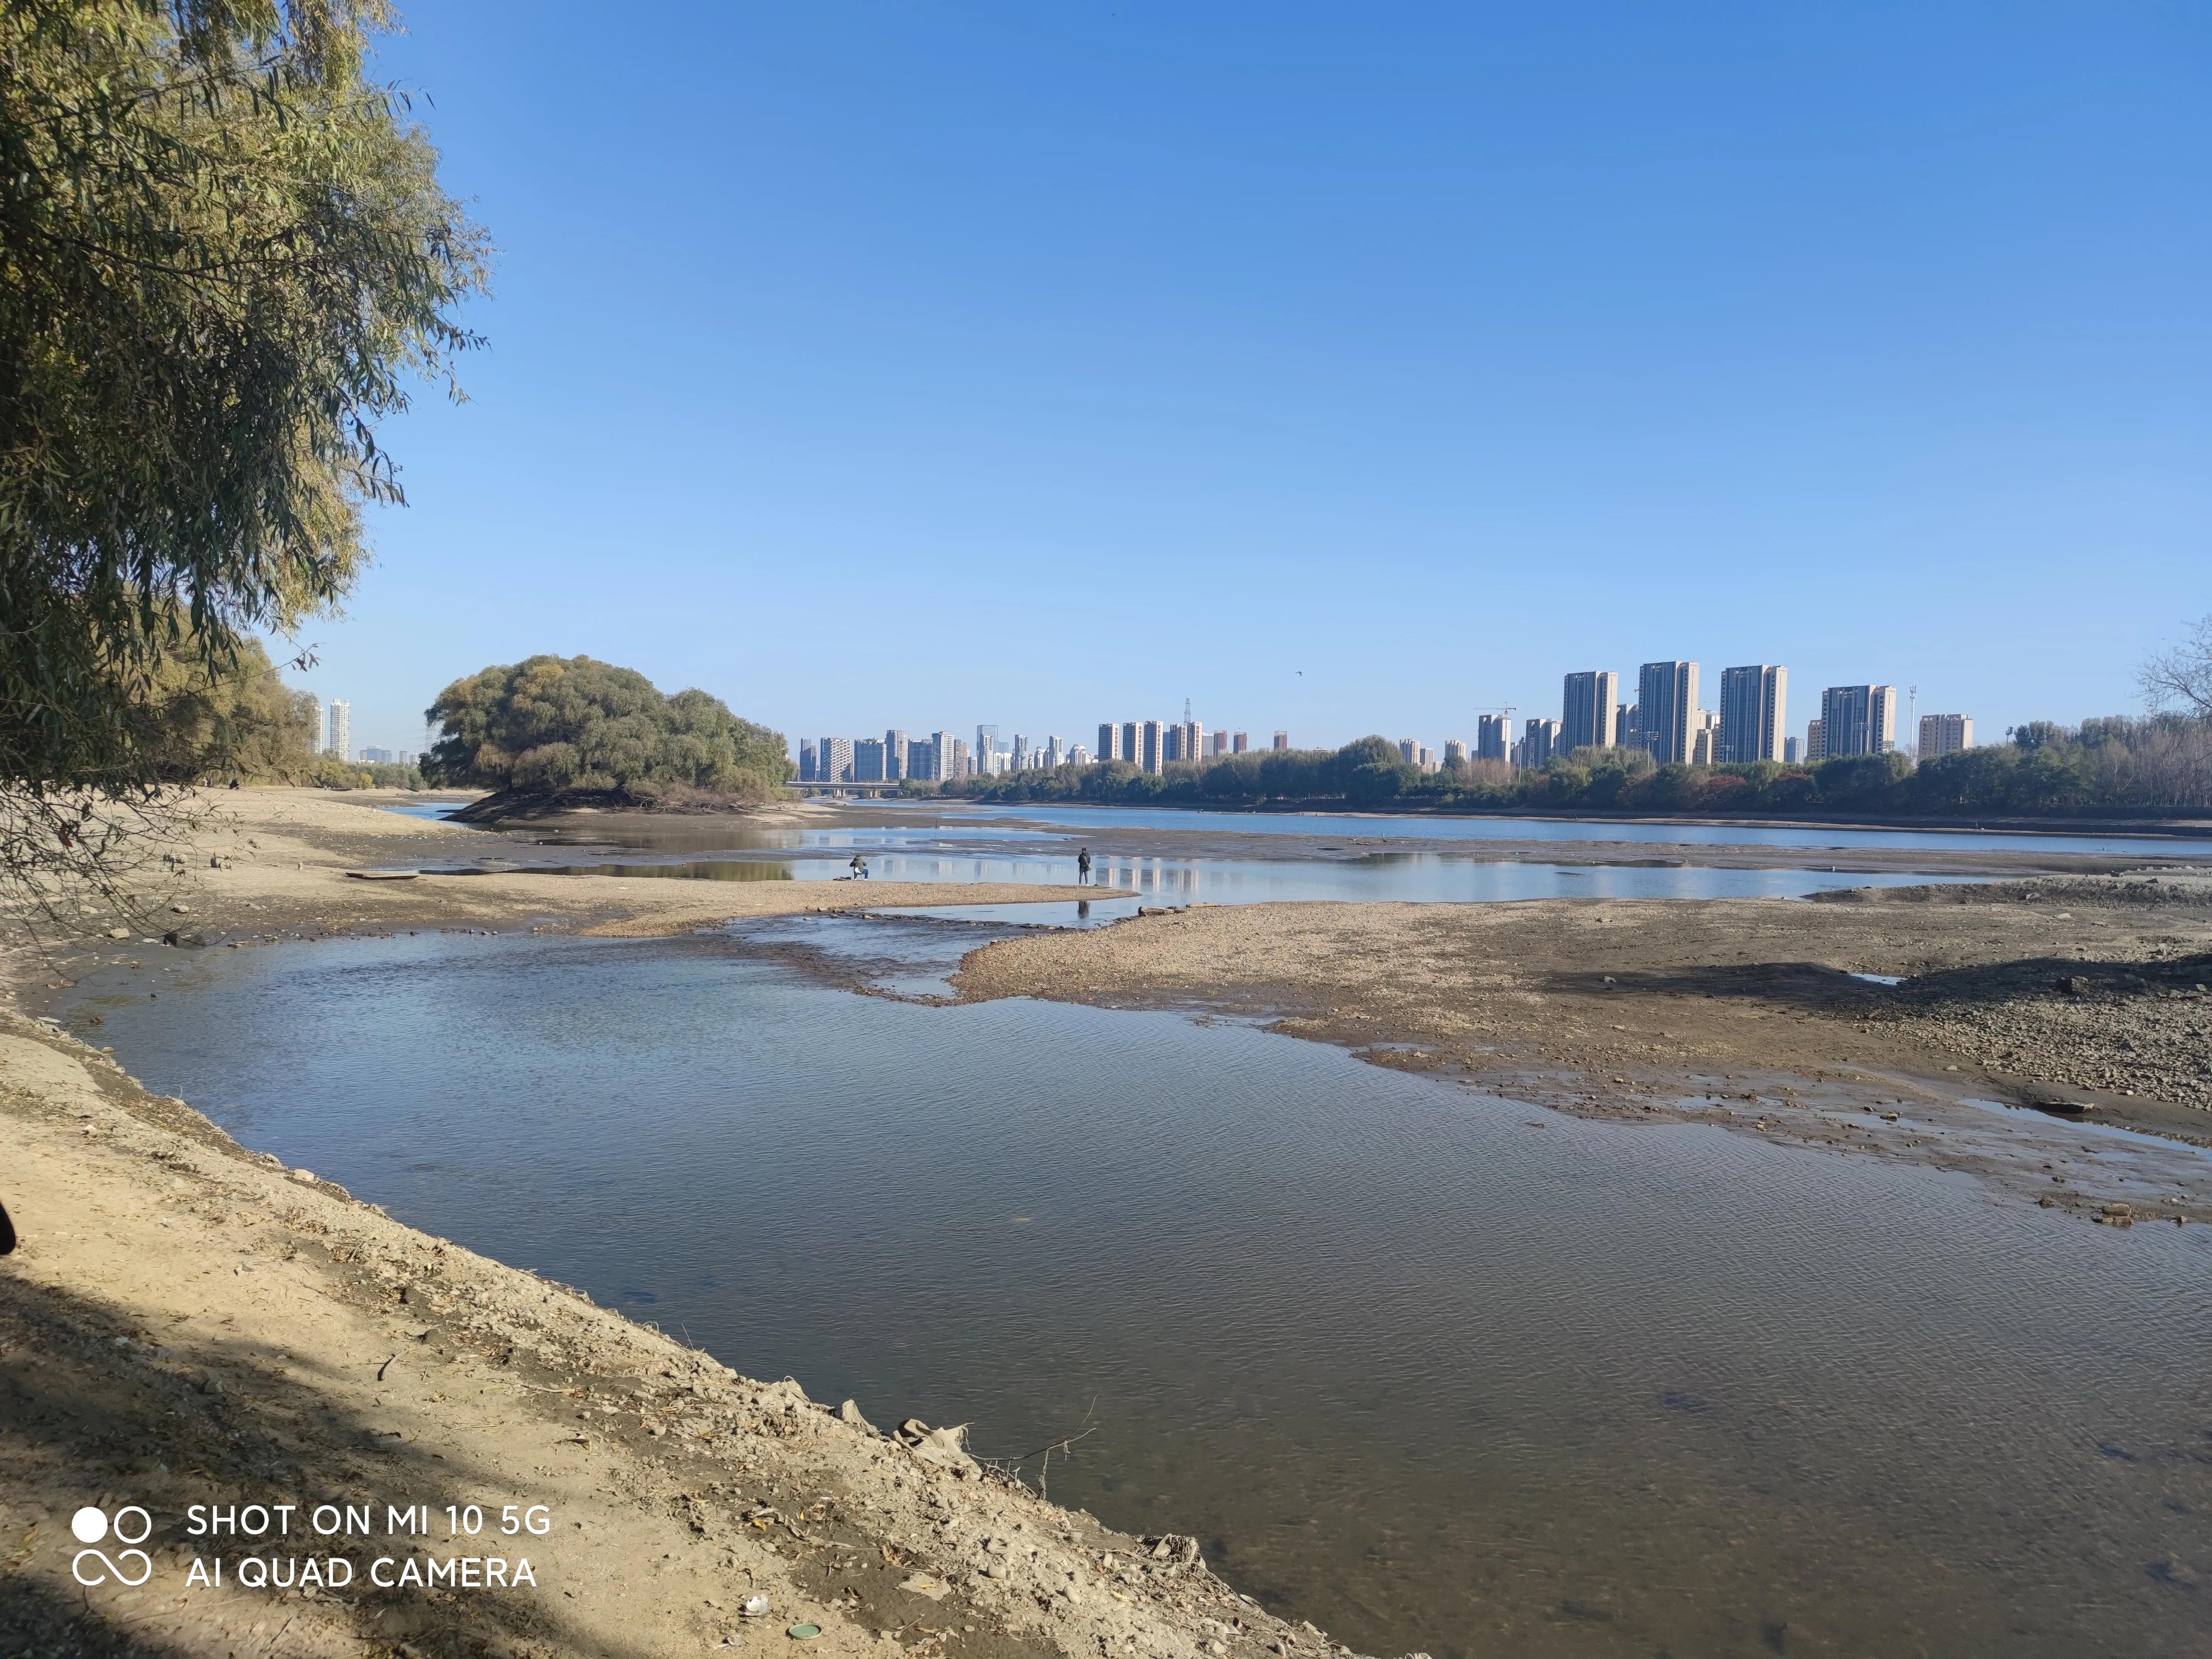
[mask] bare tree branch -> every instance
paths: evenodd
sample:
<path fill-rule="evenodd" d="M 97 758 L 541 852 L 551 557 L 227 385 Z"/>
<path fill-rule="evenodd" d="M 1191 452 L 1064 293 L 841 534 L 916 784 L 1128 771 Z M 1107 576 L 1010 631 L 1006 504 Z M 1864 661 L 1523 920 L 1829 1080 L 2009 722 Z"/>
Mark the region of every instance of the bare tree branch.
<path fill-rule="evenodd" d="M 149 927 L 157 908 L 185 884 L 194 854 L 193 833 L 202 826 L 191 790 L 165 787 L 115 796 L 82 792 L 55 793 L 0 786 L 0 939 L 41 948 L 51 939 Z"/>
<path fill-rule="evenodd" d="M 2202 716 L 2212 716 L 2212 616 L 2207 616 L 2197 623 L 2183 645 L 2146 660 L 2138 672 L 2138 683 L 2148 705 L 2154 710 L 2177 707 Z"/>

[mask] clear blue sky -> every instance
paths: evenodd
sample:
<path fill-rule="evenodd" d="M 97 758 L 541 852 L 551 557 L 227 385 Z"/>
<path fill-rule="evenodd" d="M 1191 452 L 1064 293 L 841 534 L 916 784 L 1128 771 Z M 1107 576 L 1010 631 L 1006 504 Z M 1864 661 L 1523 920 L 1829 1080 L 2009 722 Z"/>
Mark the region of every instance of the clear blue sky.
<path fill-rule="evenodd" d="M 422 706 L 453 677 L 541 651 L 590 654 L 711 691 L 792 737 L 975 726 L 1090 738 L 1098 720 L 1177 715 L 1322 744 L 1362 735 L 1469 736 L 1481 708 L 1556 714 L 1562 673 L 1685 655 L 1702 662 L 1708 708 L 1726 664 L 1786 663 L 1796 732 L 1833 682 L 1917 684 L 1920 710 L 1971 713 L 1985 740 L 2018 720 L 2132 710 L 2134 664 L 2212 606 L 2212 15 L 2198 4 L 1261 4 L 671 0 L 627 30 L 568 0 L 414 0 L 382 70 L 419 93 L 452 189 L 471 200 L 501 250 L 461 408 L 429 393 L 386 430 L 412 503 L 374 522 L 377 560 L 344 620 L 317 623 L 312 690 L 353 698 L 355 742 L 416 745 Z"/>

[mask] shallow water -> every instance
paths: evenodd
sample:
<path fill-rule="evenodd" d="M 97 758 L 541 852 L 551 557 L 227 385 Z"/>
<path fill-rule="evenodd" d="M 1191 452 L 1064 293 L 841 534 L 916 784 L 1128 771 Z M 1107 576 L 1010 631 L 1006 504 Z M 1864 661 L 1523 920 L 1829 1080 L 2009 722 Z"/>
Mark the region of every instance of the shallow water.
<path fill-rule="evenodd" d="M 1376 838 L 1487 843 L 1537 841 L 1804 849 L 1808 854 L 1867 849 L 2083 854 L 2191 859 L 2212 856 L 2212 836 L 2074 835 L 2060 832 L 1894 829 L 1473 817 L 1421 814 L 1292 812 L 1024 804 L 994 806 L 876 802 L 859 810 L 867 817 L 848 825 L 799 827 L 716 817 L 672 819 L 643 829 L 633 821 L 611 839 L 623 844 L 672 850 L 755 849 L 822 852 L 876 848 L 956 848 L 965 843 L 1066 836 L 1072 831 L 1119 829 L 1341 839 L 1352 843 Z M 387 808 L 408 816 L 442 819 L 457 803 L 412 802 Z M 572 827 L 554 839 L 580 839 Z"/>
<path fill-rule="evenodd" d="M 2203 1654 L 2212 1637 L 2212 1230 L 2087 1228 L 1948 1175 L 1784 1148 L 1697 1125 L 1585 1124 L 1241 1026 L 1023 1001 L 948 1009 L 848 994 L 758 953 L 808 945 L 854 962 L 913 953 L 931 923 L 786 919 L 727 939 L 635 942 L 429 937 L 196 954 L 150 998 L 88 979 L 119 1060 L 288 1163 L 312 1166 L 417 1225 L 580 1285 L 759 1376 L 795 1375 L 817 1399 L 854 1397 L 875 1420 L 969 1421 L 981 1452 L 1019 1454 L 1091 1421 L 1098 1430 L 1051 1473 L 1051 1494 L 1131 1529 L 1194 1532 L 1237 1586 L 1380 1654 Z M 948 957 L 983 930 L 946 927 Z"/>
<path fill-rule="evenodd" d="M 1835 888 L 1927 884 L 1977 878 L 1804 869 L 1737 869 L 1698 866 L 1588 866 L 1488 861 L 1426 854 L 1389 854 L 1349 860 L 1097 857 L 1091 878 L 1102 890 L 1171 903 L 1316 901 L 1451 902 L 1571 897 L 1668 898 L 1797 896 Z M 868 858 L 869 880 L 968 884 L 1005 883 L 1076 884 L 1079 872 L 1073 856 L 939 856 L 890 854 Z M 613 860 L 552 866 L 563 873 L 741 881 L 775 879 L 828 880 L 844 877 L 846 865 L 829 860 L 694 859 L 657 863 Z"/>
<path fill-rule="evenodd" d="M 1922 829 L 1886 830 L 1723 823 L 1692 824 L 1582 819 L 1506 818 L 1419 815 L 1225 811 L 1024 804 L 988 809 L 995 816 L 1059 826 L 1221 830 L 1272 835 L 1382 836 L 1418 839 L 1489 841 L 1540 840 L 1645 842 L 1839 849 L 1890 848 L 2202 856 L 2212 852 L 2212 839 Z"/>

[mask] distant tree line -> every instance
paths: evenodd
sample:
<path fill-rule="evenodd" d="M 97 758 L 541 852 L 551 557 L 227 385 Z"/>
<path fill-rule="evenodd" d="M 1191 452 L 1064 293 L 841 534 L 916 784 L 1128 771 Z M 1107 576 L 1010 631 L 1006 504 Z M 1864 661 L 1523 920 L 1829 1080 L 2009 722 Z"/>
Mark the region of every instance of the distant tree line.
<path fill-rule="evenodd" d="M 1151 775 L 1121 761 L 948 781 L 940 793 L 988 802 L 1060 801 L 1184 805 L 1333 805 L 1373 808 L 1598 811 L 1725 817 L 1831 811 L 1907 815 L 2046 815 L 2108 810 L 2191 810 L 2212 807 L 2212 717 L 2172 714 L 2090 720 L 2076 729 L 2044 722 L 2020 728 L 2008 742 L 1936 757 L 1917 766 L 1904 753 L 1836 757 L 1805 766 L 1765 762 L 1745 765 L 1656 765 L 1645 752 L 1620 748 L 1581 748 L 1538 770 L 1517 771 L 1498 762 L 1457 763 L 1428 773 L 1404 762 L 1396 745 L 1376 735 L 1334 750 L 1264 750 L 1174 764 Z"/>

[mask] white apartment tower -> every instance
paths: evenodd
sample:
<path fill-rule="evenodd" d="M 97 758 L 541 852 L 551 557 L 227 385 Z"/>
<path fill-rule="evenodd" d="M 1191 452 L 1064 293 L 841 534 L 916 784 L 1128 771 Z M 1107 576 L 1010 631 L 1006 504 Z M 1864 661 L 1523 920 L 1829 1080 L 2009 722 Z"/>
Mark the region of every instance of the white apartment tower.
<path fill-rule="evenodd" d="M 1917 759 L 1923 761 L 1974 747 L 1972 717 L 1952 714 L 1922 716 L 1919 721 Z"/>
<path fill-rule="evenodd" d="M 328 737 L 325 750 L 337 756 L 342 762 L 350 760 L 350 704 L 349 700 L 333 699 L 328 706 Z"/>

